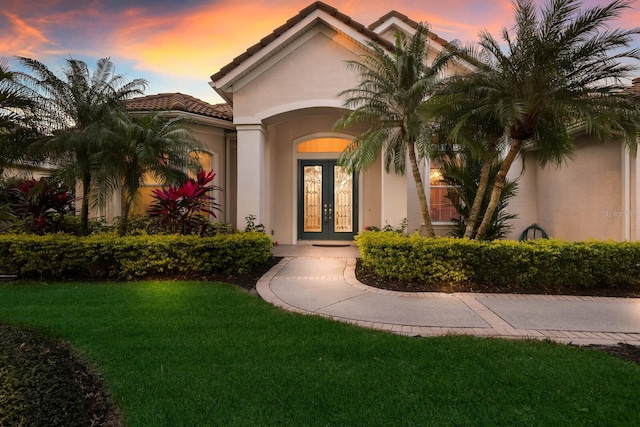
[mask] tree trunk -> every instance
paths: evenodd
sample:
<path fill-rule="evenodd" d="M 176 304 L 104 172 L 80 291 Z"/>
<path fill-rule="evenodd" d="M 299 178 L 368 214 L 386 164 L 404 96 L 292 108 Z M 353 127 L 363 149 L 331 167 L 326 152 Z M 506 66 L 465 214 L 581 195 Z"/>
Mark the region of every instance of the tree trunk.
<path fill-rule="evenodd" d="M 118 227 L 118 232 L 119 236 L 125 236 L 127 232 L 128 228 L 128 218 L 131 206 L 131 202 L 128 197 L 124 197 L 123 199 L 121 211 L 120 220 Z"/>
<path fill-rule="evenodd" d="M 477 240 L 483 240 L 493 220 L 493 216 L 497 208 L 505 182 L 507 173 L 518 154 L 522 145 L 522 140 L 513 140 L 510 149 L 501 166 L 496 176 L 488 206 L 484 214 L 483 220 L 477 232 L 476 237 Z"/>
<path fill-rule="evenodd" d="M 463 237 L 470 239 L 474 237 L 477 219 L 478 219 L 486 191 L 488 186 L 491 166 L 492 161 L 486 160 L 483 163 L 478 187 L 473 204 L 470 210 L 464 235 Z"/>
<path fill-rule="evenodd" d="M 81 207 L 80 218 L 81 234 L 85 236 L 89 234 L 88 220 L 89 212 L 89 200 L 91 188 L 91 173 L 86 173 L 82 179 L 83 194 L 82 199 L 82 203 Z"/>
<path fill-rule="evenodd" d="M 422 215 L 426 233 L 428 237 L 435 237 L 435 235 L 431 221 L 429 209 L 423 184 L 415 152 L 415 144 L 412 142 L 408 142 L 408 150 L 413 176 L 416 186 L 416 188 L 421 207 Z"/>

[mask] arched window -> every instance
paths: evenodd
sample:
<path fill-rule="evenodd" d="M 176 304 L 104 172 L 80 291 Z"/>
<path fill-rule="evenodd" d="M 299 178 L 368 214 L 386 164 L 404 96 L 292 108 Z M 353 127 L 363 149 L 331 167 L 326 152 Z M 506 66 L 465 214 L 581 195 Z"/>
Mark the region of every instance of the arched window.
<path fill-rule="evenodd" d="M 350 141 L 344 138 L 332 137 L 322 137 L 308 140 L 297 145 L 297 153 L 341 153 L 349 145 Z"/>

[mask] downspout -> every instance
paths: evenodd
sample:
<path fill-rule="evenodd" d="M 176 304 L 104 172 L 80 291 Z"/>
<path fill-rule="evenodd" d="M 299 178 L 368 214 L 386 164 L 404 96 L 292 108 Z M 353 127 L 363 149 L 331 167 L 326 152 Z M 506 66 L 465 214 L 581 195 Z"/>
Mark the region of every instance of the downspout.
<path fill-rule="evenodd" d="M 640 241 L 640 156 L 636 152 L 635 159 L 635 183 L 634 187 L 635 201 L 635 209 L 632 213 L 632 215 L 635 219 L 635 241 Z"/>
<path fill-rule="evenodd" d="M 631 204 L 630 195 L 631 197 L 630 185 L 631 181 L 630 176 L 630 153 L 626 145 L 622 143 L 622 163 L 623 195 L 622 193 L 623 209 L 622 215 L 623 221 L 623 240 L 628 242 L 631 238 L 631 218 L 632 214 L 631 209 Z"/>
<path fill-rule="evenodd" d="M 225 130 L 224 156 L 225 168 L 225 175 L 224 177 L 225 181 L 223 185 L 224 191 L 225 204 L 224 209 L 224 222 L 231 223 L 229 214 L 229 210 L 231 205 L 231 197 L 232 197 L 230 189 L 231 178 L 231 162 L 229 157 L 231 140 L 230 142 L 232 132 L 228 130 Z"/>

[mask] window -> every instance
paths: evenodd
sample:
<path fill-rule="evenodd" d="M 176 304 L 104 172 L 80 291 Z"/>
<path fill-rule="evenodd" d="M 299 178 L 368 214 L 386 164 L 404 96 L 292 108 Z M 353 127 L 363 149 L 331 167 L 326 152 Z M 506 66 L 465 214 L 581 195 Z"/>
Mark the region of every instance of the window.
<path fill-rule="evenodd" d="M 146 173 L 143 178 L 143 182 L 139 190 L 141 196 L 138 203 L 133 206 L 133 213 L 145 215 L 149 206 L 154 202 L 153 193 L 154 190 L 158 190 L 163 188 L 157 177 L 150 173 Z M 196 162 L 203 169 L 207 172 L 212 169 L 212 154 L 204 152 L 191 152 L 189 154 L 190 158 Z M 188 176 L 194 180 L 197 176 L 191 171 L 189 171 Z"/>
<path fill-rule="evenodd" d="M 140 199 L 138 199 L 138 203 L 135 203 L 132 207 L 132 213 L 134 214 L 145 215 L 148 207 L 152 204 L 153 200 L 153 196 L 152 192 L 155 190 L 158 190 L 162 188 L 161 184 L 158 179 L 154 174 L 149 173 L 145 173 L 142 182 L 142 184 L 139 189 Z"/>
<path fill-rule="evenodd" d="M 314 153 L 335 152 L 339 153 L 345 150 L 345 149 L 350 143 L 350 141 L 342 138 L 332 137 L 327 137 L 323 138 L 318 138 L 306 141 L 297 145 L 297 153 Z"/>
<path fill-rule="evenodd" d="M 450 222 L 454 218 L 458 218 L 458 215 L 451 201 L 446 197 L 451 186 L 447 184 L 442 175 L 440 163 L 434 159 L 429 160 L 429 203 L 431 219 L 434 222 Z"/>
<path fill-rule="evenodd" d="M 190 159 L 198 165 L 200 170 L 207 172 L 207 173 L 213 169 L 216 174 L 216 178 L 208 185 L 217 186 L 217 172 L 214 168 L 214 155 L 210 153 L 202 151 L 193 152 L 189 153 Z M 221 199 L 221 195 L 219 191 L 213 190 L 208 194 L 216 199 L 211 201 L 208 209 L 215 211 L 216 209 L 216 203 L 219 203 Z M 197 174 L 191 171 L 190 170 L 188 174 L 191 179 L 197 180 Z M 203 213 L 211 220 L 215 219 L 213 216 Z"/>
<path fill-rule="evenodd" d="M 212 155 L 209 153 L 201 151 L 196 152 L 189 152 L 190 160 L 196 163 L 203 170 L 207 172 L 212 169 Z M 197 175 L 190 171 L 189 176 L 190 178 L 195 179 Z"/>

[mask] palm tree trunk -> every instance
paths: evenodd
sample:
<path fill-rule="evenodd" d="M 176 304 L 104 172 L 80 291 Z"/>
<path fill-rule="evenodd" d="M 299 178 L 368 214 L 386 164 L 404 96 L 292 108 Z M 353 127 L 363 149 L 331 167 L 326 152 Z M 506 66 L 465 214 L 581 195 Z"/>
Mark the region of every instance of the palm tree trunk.
<path fill-rule="evenodd" d="M 88 220 L 89 212 L 89 200 L 91 188 L 91 174 L 86 172 L 82 179 L 83 194 L 81 207 L 80 218 L 81 234 L 85 236 L 89 234 Z"/>
<path fill-rule="evenodd" d="M 124 197 L 123 199 L 121 211 L 120 220 L 118 227 L 118 232 L 119 236 L 125 236 L 127 232 L 128 228 L 128 218 L 131 206 L 131 202 L 128 197 Z"/>
<path fill-rule="evenodd" d="M 435 235 L 431 221 L 429 209 L 423 184 L 415 152 L 415 146 L 414 142 L 407 142 L 408 150 L 413 176 L 416 186 L 416 188 L 421 207 L 422 215 L 426 233 L 428 237 L 435 237 Z"/>
<path fill-rule="evenodd" d="M 474 235 L 476 224 L 482 205 L 486 191 L 488 186 L 491 166 L 491 161 L 485 160 L 482 165 L 479 183 L 471 210 L 470 210 L 464 235 L 463 237 L 471 239 Z"/>
<path fill-rule="evenodd" d="M 506 180 L 506 176 L 511 166 L 518 154 L 522 145 L 522 141 L 516 138 L 511 145 L 510 149 L 501 166 L 496 176 L 488 206 L 484 214 L 483 220 L 477 232 L 476 237 L 477 240 L 483 240 L 493 220 L 493 216 L 497 208 L 504 185 Z"/>

